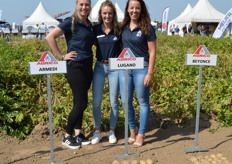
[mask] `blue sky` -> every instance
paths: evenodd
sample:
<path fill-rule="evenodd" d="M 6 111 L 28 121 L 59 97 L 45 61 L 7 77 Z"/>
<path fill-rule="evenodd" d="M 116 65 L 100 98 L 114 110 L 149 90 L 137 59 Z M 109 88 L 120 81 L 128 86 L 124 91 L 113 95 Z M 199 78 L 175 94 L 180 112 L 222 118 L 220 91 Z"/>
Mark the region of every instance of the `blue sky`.
<path fill-rule="evenodd" d="M 55 15 L 59 13 L 67 11 L 71 11 L 71 13 L 64 16 L 60 18 L 62 18 L 66 17 L 66 16 L 70 16 L 73 12 L 75 8 L 75 0 L 2 0 L 0 2 L 0 10 L 2 10 L 2 19 L 0 20 L 4 20 L 11 24 L 14 22 L 17 24 L 22 24 L 22 21 L 26 20 L 25 16 L 30 16 L 36 8 L 38 5 L 40 1 L 42 2 L 45 8 L 48 12 L 51 15 Z M 180 15 L 187 5 L 189 4 L 193 7 L 198 1 L 199 0 L 145 0 L 146 3 L 148 7 L 151 18 L 153 20 L 161 21 L 162 17 L 162 13 L 163 9 L 169 6 L 170 7 L 168 20 L 171 20 L 175 18 L 179 15 Z M 231 8 L 232 8 L 232 0 L 209 0 L 209 1 L 216 9 L 224 14 Z M 125 8 L 126 0 L 111 0 L 115 3 L 117 2 L 122 10 L 124 11 Z M 96 4 L 97 0 L 92 0 L 92 7 Z"/>

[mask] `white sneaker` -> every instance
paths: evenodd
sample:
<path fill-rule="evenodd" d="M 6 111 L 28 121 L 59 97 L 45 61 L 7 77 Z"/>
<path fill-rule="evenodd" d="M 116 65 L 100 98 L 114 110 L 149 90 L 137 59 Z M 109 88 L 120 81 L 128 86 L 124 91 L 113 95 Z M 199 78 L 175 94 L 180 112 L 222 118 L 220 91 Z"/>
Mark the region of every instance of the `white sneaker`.
<path fill-rule="evenodd" d="M 117 139 L 114 132 L 112 131 L 110 131 L 108 135 L 109 143 L 113 144 L 117 142 Z"/>
<path fill-rule="evenodd" d="M 102 138 L 102 136 L 100 132 L 101 131 L 96 130 L 93 134 L 93 136 L 91 142 L 92 144 L 96 144 L 99 143 Z"/>

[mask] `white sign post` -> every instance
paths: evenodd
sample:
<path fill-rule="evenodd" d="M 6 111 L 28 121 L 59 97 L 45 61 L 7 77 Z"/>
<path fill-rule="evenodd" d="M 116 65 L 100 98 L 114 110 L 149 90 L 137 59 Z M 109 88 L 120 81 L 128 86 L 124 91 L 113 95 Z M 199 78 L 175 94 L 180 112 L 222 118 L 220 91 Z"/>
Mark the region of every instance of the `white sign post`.
<path fill-rule="evenodd" d="M 203 65 L 208 66 L 216 66 L 217 62 L 217 55 L 210 55 L 207 49 L 204 45 L 201 45 L 195 53 L 196 54 L 187 54 L 186 57 L 186 65 L 199 65 L 199 74 L 198 87 L 197 106 L 196 118 L 195 133 L 195 137 L 194 148 L 187 148 L 186 147 L 185 152 L 195 152 L 204 151 L 208 151 L 208 148 L 199 148 L 198 145 L 198 141 L 199 125 L 200 109 L 201 95 L 201 91 L 202 73 L 202 69 Z"/>
<path fill-rule="evenodd" d="M 65 73 L 67 73 L 66 61 L 57 61 L 51 53 L 52 52 L 46 51 L 42 56 L 38 62 L 29 62 L 29 73 L 30 75 L 47 74 L 47 86 L 48 104 L 49 122 L 50 143 L 50 156 L 51 164 L 54 164 L 54 152 L 53 139 L 52 120 L 52 106 L 51 91 L 51 87 L 50 74 Z"/>
<path fill-rule="evenodd" d="M 112 70 L 125 70 L 125 154 L 122 156 L 115 156 L 115 158 L 122 159 L 122 158 L 133 157 L 139 157 L 139 155 L 135 154 L 129 155 L 128 152 L 128 70 L 131 69 L 143 69 L 144 67 L 144 57 L 136 58 L 132 52 L 129 48 L 124 48 L 118 58 L 110 58 L 109 61 L 109 69 Z"/>

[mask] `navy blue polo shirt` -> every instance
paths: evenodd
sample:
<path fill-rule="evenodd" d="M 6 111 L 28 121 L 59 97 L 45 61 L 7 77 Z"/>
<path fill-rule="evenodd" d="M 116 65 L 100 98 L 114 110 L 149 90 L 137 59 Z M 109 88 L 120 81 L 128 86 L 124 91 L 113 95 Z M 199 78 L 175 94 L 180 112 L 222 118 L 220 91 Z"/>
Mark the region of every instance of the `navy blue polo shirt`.
<path fill-rule="evenodd" d="M 81 61 L 85 59 L 91 58 L 93 57 L 92 46 L 94 43 L 94 35 L 93 31 L 92 26 L 89 20 L 88 21 L 88 25 L 84 24 L 78 17 L 76 20 L 76 21 L 73 33 L 71 29 L 72 23 L 72 18 L 70 17 L 68 17 L 60 24 L 58 26 L 64 33 L 68 49 L 67 52 L 74 51 L 78 52 L 77 53 L 77 56 L 74 61 Z"/>
<path fill-rule="evenodd" d="M 120 43 L 120 41 L 118 35 L 114 34 L 114 30 L 112 29 L 108 35 L 104 32 L 102 28 L 102 24 L 98 24 L 93 27 L 93 29 L 96 39 L 96 44 L 97 48 L 96 53 L 96 58 L 99 59 L 104 60 L 108 60 L 108 58 L 115 58 L 119 56 L 121 52 Z"/>
<path fill-rule="evenodd" d="M 128 23 L 124 28 L 122 34 L 122 39 L 123 47 L 126 48 L 130 48 L 133 53 L 136 57 L 144 57 L 144 60 L 147 61 L 149 60 L 149 55 L 148 42 L 151 41 L 156 40 L 156 36 L 154 27 L 151 24 L 150 26 L 150 30 L 148 36 L 146 36 L 143 34 L 141 29 L 140 26 L 138 26 L 131 31 Z"/>

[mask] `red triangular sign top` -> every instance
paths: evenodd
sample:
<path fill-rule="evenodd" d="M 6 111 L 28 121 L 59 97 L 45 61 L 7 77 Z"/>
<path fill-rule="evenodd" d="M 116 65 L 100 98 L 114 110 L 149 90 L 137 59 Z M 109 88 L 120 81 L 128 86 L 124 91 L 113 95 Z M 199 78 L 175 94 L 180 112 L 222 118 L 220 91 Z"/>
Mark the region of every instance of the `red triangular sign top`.
<path fill-rule="evenodd" d="M 57 61 L 53 55 L 52 55 L 50 51 L 45 51 L 41 57 L 38 62 L 56 62 Z"/>
<path fill-rule="evenodd" d="M 120 55 L 119 54 L 118 58 L 135 58 L 135 56 L 132 51 L 128 48 L 124 48 Z"/>
<path fill-rule="evenodd" d="M 210 55 L 209 51 L 207 49 L 204 45 L 203 45 L 199 46 L 199 47 L 194 54 L 201 55 Z"/>

